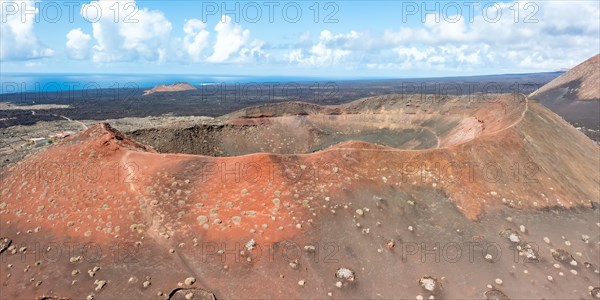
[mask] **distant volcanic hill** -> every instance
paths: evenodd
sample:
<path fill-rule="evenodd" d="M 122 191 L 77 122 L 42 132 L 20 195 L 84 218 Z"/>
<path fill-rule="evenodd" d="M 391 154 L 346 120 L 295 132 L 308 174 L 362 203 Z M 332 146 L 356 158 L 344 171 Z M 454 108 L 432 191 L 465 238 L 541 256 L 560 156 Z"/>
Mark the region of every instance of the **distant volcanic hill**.
<path fill-rule="evenodd" d="M 543 99 L 547 97 L 555 97 L 559 95 L 566 99 L 574 101 L 596 101 L 600 100 L 600 54 L 598 54 L 569 70 L 565 73 L 542 87 L 530 95 L 530 97 Z"/>
<path fill-rule="evenodd" d="M 193 86 L 187 83 L 183 82 L 176 82 L 178 83 L 170 84 L 171 85 L 161 84 L 157 85 L 153 88 L 144 92 L 144 95 L 147 95 L 155 93 L 172 92 L 178 92 L 191 90 L 195 90 L 197 89 Z"/>
<path fill-rule="evenodd" d="M 526 96 L 506 94 L 468 102 L 465 97 L 423 100 L 420 96 L 392 95 L 369 98 L 338 106 L 321 106 L 298 103 L 265 105 L 226 115 L 213 124 L 187 128 L 162 128 L 134 133 L 136 141 L 105 124 L 98 124 L 24 160 L 2 174 L 0 210 L 1 299 L 54 297 L 112 299 L 317 298 L 453 298 L 589 298 L 598 286 L 598 258 L 599 150 L 597 145 L 545 107 L 528 101 Z M 168 153 L 185 149 L 192 154 Z M 153 144 L 156 150 L 137 141 Z"/>
<path fill-rule="evenodd" d="M 562 117 L 567 121 L 577 126 L 584 126 L 595 131 L 600 131 L 600 54 L 599 54 L 572 68 L 567 72 L 540 88 L 528 96 L 533 100 L 538 101 Z M 589 135 L 597 140 L 600 133 Z"/>

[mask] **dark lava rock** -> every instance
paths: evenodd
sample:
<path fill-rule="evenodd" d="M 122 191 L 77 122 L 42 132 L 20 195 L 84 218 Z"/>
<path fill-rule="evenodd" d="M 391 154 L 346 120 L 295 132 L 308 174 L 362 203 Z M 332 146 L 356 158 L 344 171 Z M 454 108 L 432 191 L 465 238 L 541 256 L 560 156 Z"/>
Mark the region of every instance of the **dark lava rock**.
<path fill-rule="evenodd" d="M 591 263 L 587 262 L 585 262 L 583 263 L 586 268 L 594 272 L 595 273 L 599 274 L 600 272 L 597 268 L 596 266 Z"/>
<path fill-rule="evenodd" d="M 487 300 L 510 300 L 510 298 L 501 291 L 497 289 L 493 289 L 486 291 L 485 294 Z"/>
<path fill-rule="evenodd" d="M 590 291 L 590 293 L 593 299 L 600 299 L 600 287 L 596 287 L 594 288 Z"/>
<path fill-rule="evenodd" d="M 1 239 L 0 237 L 0 253 L 4 252 L 10 246 L 12 242 L 12 240 L 6 237 L 2 237 Z"/>
<path fill-rule="evenodd" d="M 567 265 L 571 264 L 572 261 L 576 261 L 575 260 L 569 252 L 563 249 L 556 249 L 556 250 L 552 252 L 552 255 L 555 260 L 564 264 L 568 264 Z"/>

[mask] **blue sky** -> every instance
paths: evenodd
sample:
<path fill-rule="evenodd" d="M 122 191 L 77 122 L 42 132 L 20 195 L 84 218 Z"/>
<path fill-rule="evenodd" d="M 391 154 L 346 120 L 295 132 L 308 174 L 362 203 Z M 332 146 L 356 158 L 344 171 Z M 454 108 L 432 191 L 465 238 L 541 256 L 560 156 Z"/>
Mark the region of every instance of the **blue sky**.
<path fill-rule="evenodd" d="M 75 2 L 1 0 L 0 52 L 1 72 L 48 73 L 140 73 L 207 74 L 362 77 L 421 77 L 554 71 L 571 67 L 600 51 L 600 1 L 507 1 L 503 2 L 423 1 L 237 1 L 119 1 L 107 0 Z M 222 11 L 222 4 L 231 11 Z M 263 14 L 256 16 L 257 8 Z"/>

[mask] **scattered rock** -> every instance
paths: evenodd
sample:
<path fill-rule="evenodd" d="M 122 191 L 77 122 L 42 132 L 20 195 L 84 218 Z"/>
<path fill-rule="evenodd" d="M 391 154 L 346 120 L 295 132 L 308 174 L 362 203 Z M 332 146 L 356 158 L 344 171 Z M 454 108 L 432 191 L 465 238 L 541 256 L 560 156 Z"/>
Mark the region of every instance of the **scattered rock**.
<path fill-rule="evenodd" d="M 600 273 L 599 270 L 594 267 L 594 265 L 588 262 L 585 262 L 583 263 L 586 268 L 592 270 L 596 273 Z"/>
<path fill-rule="evenodd" d="M 312 253 L 316 251 L 316 247 L 312 245 L 305 245 L 304 248 L 305 251 L 309 253 Z"/>
<path fill-rule="evenodd" d="M 193 277 L 189 277 L 185 279 L 184 283 L 187 285 L 193 285 L 195 282 L 197 280 Z"/>
<path fill-rule="evenodd" d="M 73 263 L 75 263 L 81 261 L 81 256 L 79 255 L 75 256 L 73 256 L 69 257 L 69 261 Z"/>
<path fill-rule="evenodd" d="M 246 249 L 249 251 L 253 250 L 256 245 L 256 243 L 254 239 L 252 239 L 248 241 L 245 245 Z"/>
<path fill-rule="evenodd" d="M 486 290 L 485 295 L 487 300 L 510 300 L 510 298 L 498 289 L 492 289 L 487 291 Z"/>
<path fill-rule="evenodd" d="M 201 215 L 197 217 L 197 220 L 201 225 L 207 223 L 208 221 L 208 217 L 204 215 Z"/>
<path fill-rule="evenodd" d="M 567 251 L 563 249 L 557 249 L 552 251 L 552 256 L 555 260 L 564 264 L 573 265 L 577 265 L 577 263 L 570 253 Z"/>
<path fill-rule="evenodd" d="M 335 277 L 339 279 L 342 279 L 347 281 L 352 282 L 356 279 L 355 274 L 355 272 L 348 268 L 343 267 L 339 267 L 341 268 L 338 268 L 335 274 Z"/>
<path fill-rule="evenodd" d="M 107 283 L 105 280 L 97 280 L 93 283 L 96 285 L 95 290 L 97 292 L 101 290 Z"/>
<path fill-rule="evenodd" d="M 437 279 L 433 277 L 429 276 L 424 276 L 419 279 L 419 283 L 422 288 L 430 292 L 435 293 L 439 292 L 441 288 L 441 285 Z"/>
<path fill-rule="evenodd" d="M 0 237 L 0 253 L 1 253 L 8 249 L 10 246 L 12 242 L 12 240 L 6 237 L 2 237 L 1 239 Z"/>
<path fill-rule="evenodd" d="M 168 300 L 182 300 L 186 299 L 187 300 L 191 299 L 200 300 L 216 300 L 215 296 L 212 292 L 199 288 L 177 288 L 169 293 Z"/>
<path fill-rule="evenodd" d="M 519 233 L 510 229 L 506 229 L 500 233 L 500 235 L 506 238 L 512 243 L 516 244 L 521 242 L 522 240 L 522 239 Z"/>
<path fill-rule="evenodd" d="M 386 242 L 386 247 L 391 250 L 391 249 L 395 247 L 395 244 L 394 240 L 388 240 L 390 241 Z"/>
<path fill-rule="evenodd" d="M 91 270 L 88 270 L 88 273 L 90 277 L 94 277 L 96 273 L 97 270 L 95 268 Z"/>
<path fill-rule="evenodd" d="M 146 227 L 144 224 L 134 224 L 130 225 L 130 230 L 133 231 L 138 231 L 136 232 L 141 233 L 145 231 Z"/>
<path fill-rule="evenodd" d="M 526 242 L 518 232 L 511 229 L 507 229 L 500 232 L 500 236 L 501 236 L 509 240 L 515 246 L 518 251 L 519 255 L 524 257 L 532 261 L 537 261 L 539 258 L 535 245 L 532 245 Z"/>
<path fill-rule="evenodd" d="M 257 212 L 252 210 L 248 210 L 250 211 L 245 211 L 243 214 L 247 216 L 253 217 L 256 216 Z"/>
<path fill-rule="evenodd" d="M 589 243 L 590 236 L 585 234 L 584 233 L 581 237 L 582 241 L 584 241 L 586 244 Z"/>

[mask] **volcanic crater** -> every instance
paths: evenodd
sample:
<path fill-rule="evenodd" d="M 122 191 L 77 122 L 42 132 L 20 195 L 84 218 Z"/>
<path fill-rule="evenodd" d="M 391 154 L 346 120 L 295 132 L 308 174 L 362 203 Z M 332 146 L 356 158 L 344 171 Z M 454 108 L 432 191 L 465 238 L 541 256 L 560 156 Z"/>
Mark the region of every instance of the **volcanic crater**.
<path fill-rule="evenodd" d="M 339 106 L 322 106 L 298 103 L 272 104 L 242 110 L 193 127 L 164 127 L 122 133 L 102 122 L 48 147 L 1 174 L 0 203 L 2 254 L 0 299 L 55 297 L 101 299 L 163 299 L 195 296 L 213 299 L 318 298 L 482 298 L 494 299 L 504 295 L 522 298 L 589 298 L 598 280 L 598 213 L 600 156 L 598 145 L 549 110 L 517 93 L 482 97 L 433 98 L 423 99 L 418 96 L 392 95 L 364 99 Z M 505 251 L 476 255 L 472 261 L 465 247 L 459 261 L 441 261 L 428 255 L 449 245 L 473 245 L 496 245 Z M 560 265 L 552 251 L 560 247 L 574 263 Z M 407 255 L 407 245 L 427 248 Z M 90 244 L 101 252 L 90 258 Z"/>
<path fill-rule="evenodd" d="M 172 126 L 137 130 L 127 133 L 131 138 L 148 145 L 162 153 L 180 153 L 216 156 L 234 156 L 254 153 L 299 154 L 313 153 L 332 147 L 371 147 L 390 150 L 419 150 L 447 148 L 502 130 L 518 122 L 527 108 L 524 95 L 459 96 L 448 97 L 409 95 L 391 95 L 368 98 L 337 106 L 322 106 L 304 103 L 278 103 L 249 108 L 220 117 L 208 124 L 199 124 L 189 127 Z"/>

